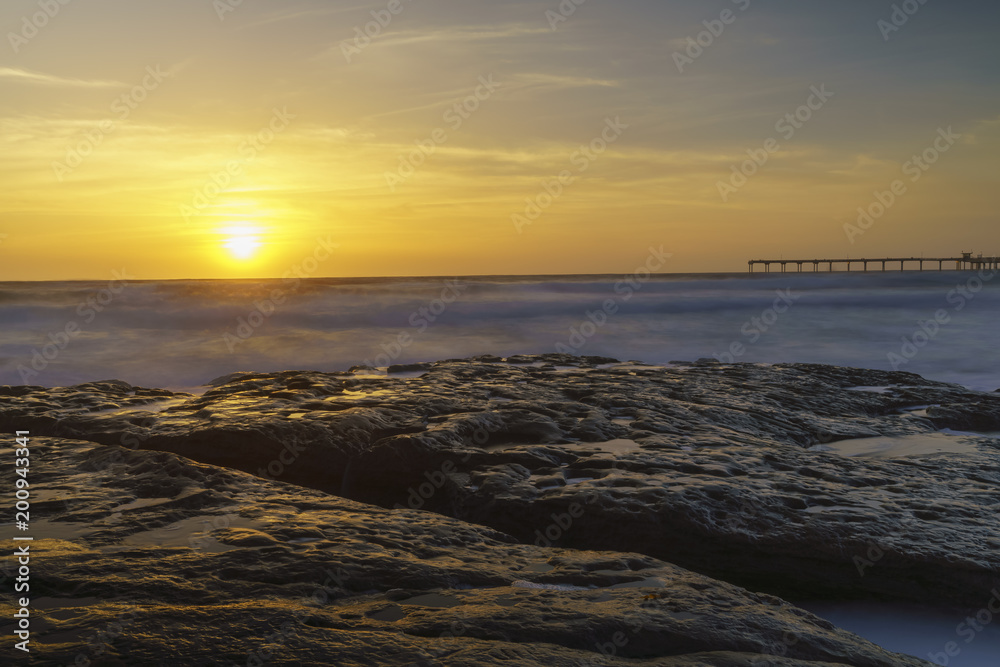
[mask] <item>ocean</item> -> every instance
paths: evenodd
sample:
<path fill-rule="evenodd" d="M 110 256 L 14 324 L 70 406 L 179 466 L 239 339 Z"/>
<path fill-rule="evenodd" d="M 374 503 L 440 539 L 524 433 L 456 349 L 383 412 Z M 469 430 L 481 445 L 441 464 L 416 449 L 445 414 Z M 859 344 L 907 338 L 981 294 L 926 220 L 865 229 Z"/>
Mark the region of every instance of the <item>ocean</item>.
<path fill-rule="evenodd" d="M 748 362 L 810 362 L 909 372 L 986 391 L 1000 389 L 1000 283 L 991 272 L 898 272 L 602 276 L 337 279 L 136 281 L 121 273 L 96 282 L 0 282 L 0 384 L 66 385 L 115 378 L 140 386 L 194 390 L 215 378 L 237 371 L 342 370 L 364 363 L 375 367 L 486 354 L 508 355 L 559 351 L 657 363 L 704 358 Z"/>

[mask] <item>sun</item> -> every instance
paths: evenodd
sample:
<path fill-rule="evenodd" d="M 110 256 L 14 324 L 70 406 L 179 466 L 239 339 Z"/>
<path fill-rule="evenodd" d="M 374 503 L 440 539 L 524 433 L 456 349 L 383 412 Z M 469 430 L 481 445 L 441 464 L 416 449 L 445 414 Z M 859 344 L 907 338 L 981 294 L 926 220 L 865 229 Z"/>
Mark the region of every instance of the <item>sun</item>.
<path fill-rule="evenodd" d="M 257 254 L 261 246 L 261 242 L 256 230 L 248 227 L 232 227 L 224 230 L 225 239 L 223 245 L 228 251 L 232 258 L 241 261 L 247 261 L 254 258 Z"/>
<path fill-rule="evenodd" d="M 242 260 L 247 260 L 253 258 L 256 254 L 260 244 L 256 237 L 248 236 L 237 236 L 227 240 L 225 246 L 234 258 Z"/>

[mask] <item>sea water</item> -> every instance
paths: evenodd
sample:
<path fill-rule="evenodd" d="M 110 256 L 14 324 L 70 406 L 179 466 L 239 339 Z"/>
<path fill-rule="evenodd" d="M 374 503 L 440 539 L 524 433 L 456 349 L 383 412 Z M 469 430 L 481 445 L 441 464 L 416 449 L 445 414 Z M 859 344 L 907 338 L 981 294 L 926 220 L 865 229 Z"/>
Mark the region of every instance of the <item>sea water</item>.
<path fill-rule="evenodd" d="M 0 283 L 0 384 L 60 385 L 114 378 L 142 386 L 192 388 L 233 371 L 340 370 L 366 363 L 375 367 L 486 354 L 505 355 L 561 351 L 656 363 L 703 358 L 749 362 L 811 362 L 913 372 L 929 378 L 989 391 L 1000 388 L 1000 280 L 986 272 L 921 272 L 728 274 L 714 275 L 335 279 L 244 281 L 82 282 Z"/>
<path fill-rule="evenodd" d="M 984 592 L 983 608 L 962 610 L 944 610 L 910 605 L 866 603 L 800 603 L 800 606 L 832 622 L 838 626 L 866 638 L 889 650 L 915 656 L 934 664 L 952 667 L 997 667 L 1000 663 L 1000 614 L 989 610 L 1000 608 L 1000 598 Z"/>

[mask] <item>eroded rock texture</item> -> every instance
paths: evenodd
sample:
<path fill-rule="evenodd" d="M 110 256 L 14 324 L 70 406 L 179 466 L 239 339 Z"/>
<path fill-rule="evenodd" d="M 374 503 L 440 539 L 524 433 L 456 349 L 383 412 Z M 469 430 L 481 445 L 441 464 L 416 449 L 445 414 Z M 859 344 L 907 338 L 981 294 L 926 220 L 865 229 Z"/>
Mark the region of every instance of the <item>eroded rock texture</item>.
<path fill-rule="evenodd" d="M 388 510 L 160 452 L 126 450 L 66 439 L 37 438 L 33 445 L 42 488 L 34 510 L 49 518 L 36 523 L 32 562 L 36 664 L 169 665 L 277 664 L 400 665 L 453 664 L 656 665 L 841 665 L 878 666 L 923 664 L 918 660 L 893 655 L 773 596 L 749 592 L 641 554 L 571 550 L 523 545 L 494 530 L 426 512 Z"/>
<path fill-rule="evenodd" d="M 1000 397 L 905 374 L 822 366 L 695 363 L 657 367 L 606 359 L 547 355 L 506 359 L 487 357 L 394 368 L 388 377 L 374 372 L 237 374 L 220 379 L 201 397 L 139 388 L 115 380 L 60 389 L 0 388 L 0 429 L 30 429 L 45 456 L 35 464 L 45 502 L 35 504 L 38 537 L 39 585 L 52 608 L 41 642 L 58 644 L 50 655 L 69 664 L 83 634 L 113 621 L 124 604 L 138 605 L 107 650 L 114 659 L 149 661 L 180 641 L 190 664 L 246 663 L 248 651 L 278 664 L 369 664 L 441 663 L 610 664 L 730 665 L 777 664 L 905 665 L 925 662 L 891 655 L 778 599 L 872 598 L 956 606 L 978 605 L 1000 581 L 1000 443 L 974 434 L 938 436 L 941 429 L 984 434 L 1000 430 Z M 908 456 L 848 457 L 834 451 L 841 443 L 878 436 L 941 443 Z M 318 589 L 329 601 L 304 604 Z M 265 639 L 288 621 L 292 630 Z"/>

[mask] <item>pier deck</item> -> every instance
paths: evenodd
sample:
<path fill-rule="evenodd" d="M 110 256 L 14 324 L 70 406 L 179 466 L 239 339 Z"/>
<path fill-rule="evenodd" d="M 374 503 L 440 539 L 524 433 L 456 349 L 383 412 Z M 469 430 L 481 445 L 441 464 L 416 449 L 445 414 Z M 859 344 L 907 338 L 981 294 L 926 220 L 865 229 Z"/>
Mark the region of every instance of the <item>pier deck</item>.
<path fill-rule="evenodd" d="M 861 270 L 865 272 L 869 271 L 869 264 L 880 268 L 884 273 L 898 263 L 900 271 L 911 270 L 919 271 L 934 270 L 944 271 L 947 265 L 954 265 L 954 270 L 997 270 L 1000 266 L 1000 258 L 979 256 L 973 257 L 971 253 L 963 253 L 961 257 L 931 258 L 920 257 L 896 258 L 841 258 L 837 259 L 753 260 L 748 261 L 749 273 L 755 273 L 755 266 L 762 265 L 765 273 L 771 273 L 771 265 L 779 265 L 782 273 L 788 272 L 788 265 L 797 266 L 797 272 L 803 272 L 803 266 L 813 265 L 812 272 L 819 272 L 824 265 L 828 266 L 827 271 L 832 272 L 837 265 L 844 265 L 844 270 L 850 272 L 853 265 L 861 265 Z M 908 265 L 916 265 L 908 269 Z"/>

